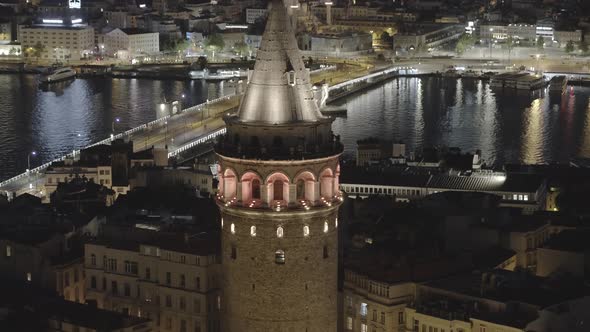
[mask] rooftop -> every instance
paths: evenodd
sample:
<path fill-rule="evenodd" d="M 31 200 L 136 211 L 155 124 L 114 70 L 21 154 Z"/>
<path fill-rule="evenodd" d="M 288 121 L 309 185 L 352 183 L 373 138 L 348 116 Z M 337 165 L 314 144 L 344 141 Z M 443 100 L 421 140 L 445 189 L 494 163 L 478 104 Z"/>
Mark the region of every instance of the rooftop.
<path fill-rule="evenodd" d="M 587 252 L 590 248 L 590 230 L 584 229 L 579 229 L 573 230 L 565 230 L 551 237 L 547 243 L 542 247 L 549 249 L 568 252 L 583 253 Z"/>

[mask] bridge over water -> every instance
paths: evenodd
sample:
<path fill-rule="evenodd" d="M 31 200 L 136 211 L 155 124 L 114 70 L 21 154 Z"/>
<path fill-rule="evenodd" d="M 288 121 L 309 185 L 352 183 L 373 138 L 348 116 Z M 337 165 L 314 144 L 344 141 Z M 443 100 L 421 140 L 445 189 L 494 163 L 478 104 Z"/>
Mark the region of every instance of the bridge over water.
<path fill-rule="evenodd" d="M 176 114 L 165 116 L 153 121 L 114 135 L 85 147 L 81 149 L 103 144 L 110 144 L 117 139 L 122 139 L 133 142 L 133 151 L 140 151 L 154 146 L 168 148 L 168 157 L 173 157 L 183 152 L 205 143 L 224 133 L 225 129 L 221 114 L 234 111 L 239 105 L 241 94 L 225 96 L 182 110 Z M 71 153 L 41 165 L 0 183 L 0 192 L 6 192 L 10 198 L 14 192 L 17 196 L 26 193 L 44 197 L 44 172 L 52 163 L 63 161 L 67 158 L 74 158 L 80 154 L 80 150 L 73 150 Z M 339 97 L 343 97 L 349 93 L 342 94 L 343 88 L 354 87 L 356 91 L 360 83 L 365 82 L 369 83 L 383 75 L 391 74 L 392 69 L 388 68 L 367 74 L 366 70 L 349 71 L 347 75 L 336 71 L 334 66 L 315 71 L 313 78 L 315 82 L 321 81 L 325 82 L 327 77 L 337 77 L 336 84 L 330 87 L 325 88 L 322 93 L 328 93 L 328 100 L 333 102 L 334 98 L 329 98 L 331 92 L 338 91 Z"/>

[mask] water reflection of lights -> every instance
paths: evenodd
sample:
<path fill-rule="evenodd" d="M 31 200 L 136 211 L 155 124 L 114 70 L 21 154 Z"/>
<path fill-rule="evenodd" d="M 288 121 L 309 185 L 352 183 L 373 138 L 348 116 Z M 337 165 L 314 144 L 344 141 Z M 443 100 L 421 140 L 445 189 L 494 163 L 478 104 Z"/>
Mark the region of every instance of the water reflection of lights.
<path fill-rule="evenodd" d="M 526 109 L 523 114 L 524 116 L 524 132 L 522 144 L 522 151 L 523 162 L 527 164 L 533 164 L 542 162 L 543 151 L 544 147 L 543 135 L 545 118 L 545 113 L 548 105 L 547 98 L 543 99 L 539 98 L 534 100 L 531 104 L 531 107 Z"/>

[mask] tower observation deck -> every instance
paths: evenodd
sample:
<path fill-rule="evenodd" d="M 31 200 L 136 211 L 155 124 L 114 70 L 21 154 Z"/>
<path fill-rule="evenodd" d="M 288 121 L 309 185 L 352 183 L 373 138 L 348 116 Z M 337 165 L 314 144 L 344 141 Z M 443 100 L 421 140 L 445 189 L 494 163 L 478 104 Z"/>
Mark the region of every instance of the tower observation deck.
<path fill-rule="evenodd" d="M 215 149 L 219 162 L 219 188 L 216 199 L 221 211 L 223 287 L 221 304 L 223 332 L 280 331 L 336 332 L 337 327 L 338 211 L 342 198 L 339 188 L 339 158 L 343 147 L 331 131 L 332 119 L 321 116 L 315 101 L 308 71 L 304 66 L 285 4 L 280 0 L 273 0 L 270 4 L 268 19 L 251 77 L 237 114 L 224 117 L 228 132 L 217 144 Z"/>

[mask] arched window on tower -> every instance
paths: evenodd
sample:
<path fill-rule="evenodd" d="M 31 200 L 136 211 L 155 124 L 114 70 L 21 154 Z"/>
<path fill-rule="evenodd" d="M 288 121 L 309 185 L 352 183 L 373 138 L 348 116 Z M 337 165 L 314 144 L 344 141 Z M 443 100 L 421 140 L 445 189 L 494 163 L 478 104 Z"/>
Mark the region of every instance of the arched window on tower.
<path fill-rule="evenodd" d="M 230 230 L 232 234 L 235 234 L 235 224 L 232 223 L 230 226 Z"/>
<path fill-rule="evenodd" d="M 275 180 L 273 183 L 273 191 L 274 195 L 273 196 L 273 200 L 283 200 L 283 181 L 281 180 Z"/>
<path fill-rule="evenodd" d="M 303 228 L 303 234 L 305 237 L 309 236 L 310 232 L 309 226 L 305 225 Z"/>
<path fill-rule="evenodd" d="M 298 179 L 296 183 L 296 198 L 300 200 L 305 199 L 305 181 L 302 179 Z"/>
<path fill-rule="evenodd" d="M 329 226 L 327 222 L 328 221 L 324 222 L 324 226 L 323 230 L 325 234 L 326 233 L 329 231 Z"/>
<path fill-rule="evenodd" d="M 315 189 L 314 190 L 315 184 L 315 177 L 312 173 L 308 171 L 304 171 L 298 175 L 295 179 L 296 189 L 296 199 L 300 201 L 303 200 L 313 202 L 316 200 Z"/>
<path fill-rule="evenodd" d="M 260 181 L 259 179 L 253 179 L 252 182 L 252 198 L 255 199 L 259 199 L 261 198 Z"/>
<path fill-rule="evenodd" d="M 251 226 L 250 231 L 250 235 L 253 237 L 257 236 L 256 235 L 256 226 Z"/>
<path fill-rule="evenodd" d="M 284 235 L 284 231 L 282 227 L 280 225 L 277 229 L 277 237 L 282 238 Z"/>
<path fill-rule="evenodd" d="M 279 249 L 275 253 L 275 263 L 278 264 L 285 264 L 285 253 L 284 251 Z"/>

